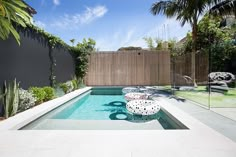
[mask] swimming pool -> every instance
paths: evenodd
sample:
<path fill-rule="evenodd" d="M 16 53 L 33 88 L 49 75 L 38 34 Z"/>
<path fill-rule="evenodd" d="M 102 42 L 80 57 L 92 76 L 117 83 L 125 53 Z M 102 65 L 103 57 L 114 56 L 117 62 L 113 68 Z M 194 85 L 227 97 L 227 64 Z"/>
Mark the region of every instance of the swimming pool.
<path fill-rule="evenodd" d="M 151 130 L 174 129 L 187 129 L 183 124 L 176 119 L 166 111 L 162 109 L 155 115 L 148 116 L 144 116 L 134 115 L 126 110 L 126 103 L 127 103 L 122 94 L 122 88 L 118 87 L 117 88 L 111 87 L 113 88 L 93 88 L 89 91 L 73 99 L 43 116 L 34 121 L 20 129 L 25 130 L 88 130 L 129 130 Z"/>

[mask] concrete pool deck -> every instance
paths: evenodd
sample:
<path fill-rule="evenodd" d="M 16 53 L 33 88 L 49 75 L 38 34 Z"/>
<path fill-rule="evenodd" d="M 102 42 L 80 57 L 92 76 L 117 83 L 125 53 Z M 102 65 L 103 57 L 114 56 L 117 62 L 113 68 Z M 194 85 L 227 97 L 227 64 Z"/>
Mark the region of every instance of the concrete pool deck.
<path fill-rule="evenodd" d="M 236 121 L 236 108 L 211 108 L 211 110 L 217 113 L 233 120 Z"/>
<path fill-rule="evenodd" d="M 210 110 L 203 107 L 191 101 L 185 100 L 183 101 L 169 95 L 163 94 L 162 96 L 163 98 L 174 106 L 180 109 L 186 113 L 197 119 L 203 123 L 217 131 L 226 136 L 232 140 L 236 142 L 236 122 L 234 119 L 235 115 L 236 117 L 236 112 L 235 108 L 211 108 Z"/>
<path fill-rule="evenodd" d="M 236 153 L 236 143 L 191 116 L 175 106 L 169 103 L 163 98 L 158 98 L 162 105 L 161 106 L 190 129 L 182 130 L 72 130 L 13 130 L 20 127 L 18 122 L 23 118 L 25 123 L 28 121 L 27 116 L 32 116 L 40 106 L 37 109 L 36 107 L 27 112 L 22 113 L 0 123 L 0 156 L 3 157 L 48 157 L 56 156 L 59 157 L 76 157 L 80 156 L 87 157 L 92 157 L 96 156 L 101 157 L 106 157 L 110 156 L 117 157 L 141 157 L 145 156 L 154 157 L 158 156 L 169 157 L 190 157 L 207 157 L 211 156 L 218 157 L 235 157 Z M 56 101 L 58 103 L 72 98 L 81 91 L 75 91 L 57 100 L 51 101 L 41 108 L 40 113 L 42 114 L 45 110 L 49 110 L 48 105 L 53 105 L 57 106 Z"/>

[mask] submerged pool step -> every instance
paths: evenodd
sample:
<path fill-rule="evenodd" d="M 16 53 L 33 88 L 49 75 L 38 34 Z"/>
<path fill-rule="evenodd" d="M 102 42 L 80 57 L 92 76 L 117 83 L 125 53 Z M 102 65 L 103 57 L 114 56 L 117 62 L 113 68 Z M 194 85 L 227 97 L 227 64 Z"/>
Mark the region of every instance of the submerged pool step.
<path fill-rule="evenodd" d="M 92 88 L 91 96 L 92 95 L 122 95 L 122 88 L 102 88 L 94 87 L 96 88 Z"/>
<path fill-rule="evenodd" d="M 26 127 L 25 126 L 24 130 L 29 130 L 27 129 L 34 130 L 163 130 L 163 128 L 160 123 L 156 120 L 154 120 L 144 123 L 139 123 L 131 122 L 123 120 L 118 120 L 114 121 L 108 120 L 71 120 L 47 119 L 43 122 L 30 128 Z"/>

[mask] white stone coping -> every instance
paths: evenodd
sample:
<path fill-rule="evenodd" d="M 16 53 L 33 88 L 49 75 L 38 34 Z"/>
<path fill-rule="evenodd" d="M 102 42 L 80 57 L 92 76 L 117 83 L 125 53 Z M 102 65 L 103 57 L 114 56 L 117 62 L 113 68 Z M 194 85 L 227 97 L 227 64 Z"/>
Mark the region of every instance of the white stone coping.
<path fill-rule="evenodd" d="M 49 101 L 41 104 L 25 111 L 18 114 L 14 116 L 0 122 L 0 131 L 5 130 L 17 130 L 28 124 L 38 118 L 52 110 L 62 105 L 68 101 L 82 94 L 91 89 L 91 87 L 84 87 L 86 88 L 79 89 L 63 96 Z"/>
<path fill-rule="evenodd" d="M 17 130 L 23 127 L 33 121 L 52 110 L 62 105 L 68 101 L 90 90 L 92 88 L 90 87 L 85 87 L 85 88 L 77 90 L 63 96 L 50 101 L 46 102 L 35 107 L 18 114 L 5 120 L 0 122 L 0 131 L 3 130 Z M 153 99 L 160 102 L 161 107 L 170 118 L 184 127 L 187 127 L 187 129 L 196 131 L 198 130 L 205 129 L 209 130 L 214 131 L 214 130 L 210 128 L 193 117 L 167 102 L 164 98 L 159 97 Z"/>
<path fill-rule="evenodd" d="M 154 98 L 154 100 L 159 101 L 161 106 L 161 109 L 174 120 L 178 123 L 178 121 L 183 124 L 179 124 L 181 125 L 184 125 L 186 127 L 190 130 L 198 131 L 204 129 L 210 129 L 211 131 L 215 131 L 203 123 L 193 117 L 189 114 L 181 110 L 175 106 L 170 104 L 170 103 L 163 98 L 159 97 L 158 98 Z"/>
<path fill-rule="evenodd" d="M 73 157 L 81 156 L 86 157 L 98 156 L 107 157 L 113 156 L 136 157 L 144 157 L 142 156 L 155 157 L 159 156 L 168 157 L 187 157 L 191 156 L 198 157 L 207 157 L 211 156 L 218 157 L 235 157 L 236 151 L 236 143 L 212 129 L 181 110 L 172 105 L 162 98 L 154 98 L 161 103 L 162 109 L 166 111 L 187 126 L 190 129 L 178 130 L 20 130 L 22 131 L 8 129 L 18 129 L 20 120 L 22 127 L 34 119 L 54 108 L 61 103 L 61 104 L 86 91 L 92 88 L 86 88 L 71 93 L 64 96 L 41 105 L 10 118 L 0 123 L 0 156 L 3 157 L 42 157 L 40 156 L 49 157 L 55 156 L 60 157 L 68 156 Z M 35 116 L 37 110 L 38 116 Z"/>

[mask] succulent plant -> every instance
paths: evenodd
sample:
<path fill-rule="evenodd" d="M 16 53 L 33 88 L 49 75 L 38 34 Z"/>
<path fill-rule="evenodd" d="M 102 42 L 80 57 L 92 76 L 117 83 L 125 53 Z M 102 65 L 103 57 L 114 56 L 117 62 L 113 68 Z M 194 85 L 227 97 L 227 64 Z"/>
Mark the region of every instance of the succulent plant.
<path fill-rule="evenodd" d="M 16 114 L 18 109 L 19 101 L 19 83 L 16 82 L 16 78 L 14 81 L 10 82 L 7 84 L 5 80 L 3 91 L 3 94 L 1 96 L 3 101 L 4 113 L 4 117 L 7 118 L 12 116 Z"/>

